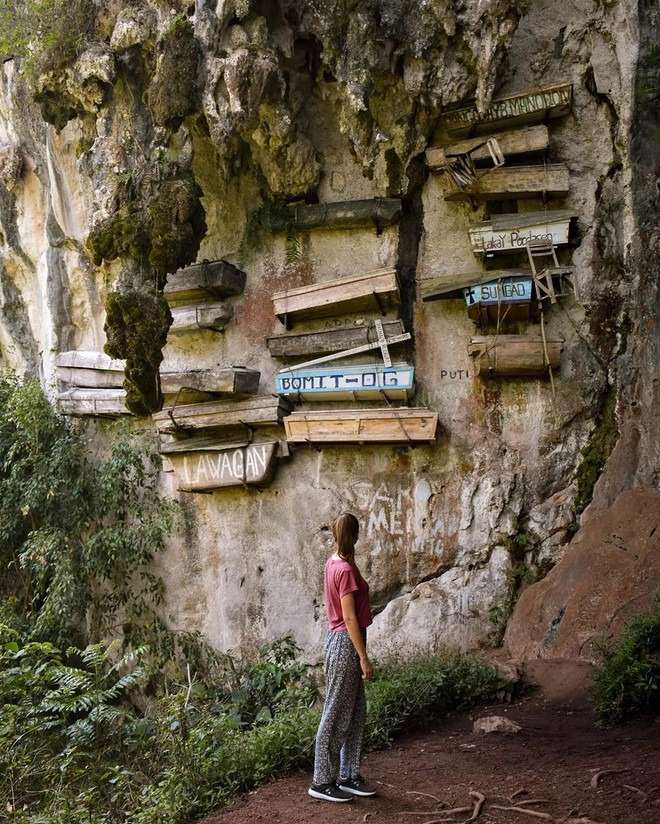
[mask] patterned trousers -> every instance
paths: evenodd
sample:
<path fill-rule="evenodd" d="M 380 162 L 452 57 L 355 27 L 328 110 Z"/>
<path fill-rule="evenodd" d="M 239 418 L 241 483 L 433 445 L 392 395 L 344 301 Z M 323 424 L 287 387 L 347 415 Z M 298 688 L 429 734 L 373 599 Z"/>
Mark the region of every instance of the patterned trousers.
<path fill-rule="evenodd" d="M 347 631 L 328 632 L 324 649 L 324 663 L 326 686 L 324 707 L 316 739 L 314 773 L 314 784 L 326 784 L 334 781 L 340 776 L 345 779 L 358 777 L 366 716 L 366 701 L 364 684 L 358 655 Z"/>

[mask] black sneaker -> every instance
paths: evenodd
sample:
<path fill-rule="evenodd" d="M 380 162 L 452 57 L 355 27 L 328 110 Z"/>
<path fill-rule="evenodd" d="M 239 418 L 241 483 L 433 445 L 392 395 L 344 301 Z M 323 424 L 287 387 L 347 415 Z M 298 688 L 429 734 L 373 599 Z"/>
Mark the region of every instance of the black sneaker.
<path fill-rule="evenodd" d="M 377 790 L 368 784 L 359 774 L 357 777 L 352 779 L 350 778 L 344 779 L 340 777 L 337 783 L 340 790 L 355 796 L 368 797 L 376 794 Z"/>
<path fill-rule="evenodd" d="M 335 802 L 347 802 L 352 800 L 352 794 L 343 791 L 338 787 L 336 782 L 332 782 L 327 784 L 316 784 L 312 783 L 308 790 L 308 794 L 312 797 L 317 799 Z"/>

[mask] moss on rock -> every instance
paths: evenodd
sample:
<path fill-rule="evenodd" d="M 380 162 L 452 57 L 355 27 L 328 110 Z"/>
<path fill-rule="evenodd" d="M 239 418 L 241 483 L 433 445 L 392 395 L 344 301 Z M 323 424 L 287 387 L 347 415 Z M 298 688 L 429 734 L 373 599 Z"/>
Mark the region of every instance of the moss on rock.
<path fill-rule="evenodd" d="M 133 414 L 143 417 L 159 410 L 162 406 L 162 396 L 159 379 L 159 367 L 162 360 L 162 352 L 172 320 L 171 311 L 162 293 L 144 288 L 109 293 L 106 303 L 107 316 L 104 329 L 107 337 L 105 352 L 113 358 L 126 359 L 124 387 L 127 393 L 126 405 Z"/>
<path fill-rule="evenodd" d="M 174 129 L 178 127 L 185 117 L 197 108 L 200 92 L 200 84 L 199 71 L 202 54 L 201 47 L 194 35 L 192 27 L 187 21 L 178 19 L 163 36 L 159 45 L 159 53 L 155 75 L 147 92 L 147 103 L 156 124 Z"/>

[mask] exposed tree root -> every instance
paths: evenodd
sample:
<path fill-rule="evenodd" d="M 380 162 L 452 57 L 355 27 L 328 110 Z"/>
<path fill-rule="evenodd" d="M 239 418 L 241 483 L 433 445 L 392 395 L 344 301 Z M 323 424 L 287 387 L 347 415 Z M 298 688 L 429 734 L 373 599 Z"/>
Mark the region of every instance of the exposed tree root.
<path fill-rule="evenodd" d="M 634 786 L 625 784 L 624 783 L 623 787 L 638 794 L 641 798 L 643 804 L 648 800 L 648 795 L 638 788 Z"/>
<path fill-rule="evenodd" d="M 608 775 L 624 773 L 625 772 L 629 772 L 630 770 L 626 768 L 622 769 L 603 769 L 597 770 L 594 774 L 591 779 L 590 785 L 592 789 L 597 789 L 600 779 Z"/>
<path fill-rule="evenodd" d="M 553 821 L 553 816 L 547 813 L 529 809 L 518 806 L 511 806 L 491 805 L 491 809 L 496 809 L 504 811 L 511 811 L 520 813 L 546 820 Z"/>

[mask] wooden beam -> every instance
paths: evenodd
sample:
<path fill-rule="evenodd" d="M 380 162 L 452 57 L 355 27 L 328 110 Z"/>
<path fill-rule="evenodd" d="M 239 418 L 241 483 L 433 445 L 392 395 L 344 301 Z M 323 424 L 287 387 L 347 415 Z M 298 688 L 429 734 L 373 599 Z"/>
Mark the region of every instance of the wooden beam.
<path fill-rule="evenodd" d="M 569 190 L 569 172 L 566 164 L 548 164 L 535 166 L 506 166 L 489 170 L 482 174 L 473 184 L 445 196 L 445 201 L 478 200 L 521 199 L 536 197 L 566 197 Z"/>
<path fill-rule="evenodd" d="M 202 330 L 223 331 L 232 318 L 235 310 L 231 304 L 220 302 L 211 302 L 205 304 L 171 307 L 171 312 L 173 320 L 169 330 L 169 334 L 179 334 Z"/>
<path fill-rule="evenodd" d="M 358 228 L 372 225 L 378 227 L 388 226 L 398 221 L 401 215 L 401 200 L 392 198 L 376 198 L 372 199 L 314 204 L 303 204 L 284 207 L 270 211 L 267 216 L 267 226 L 274 233 L 295 229 L 304 230 L 317 228 L 338 229 Z"/>
<path fill-rule="evenodd" d="M 260 371 L 238 367 L 216 369 L 194 370 L 182 372 L 160 372 L 161 392 L 168 394 L 174 394 L 186 389 L 218 395 L 228 395 L 253 394 L 257 393 L 260 377 Z"/>
<path fill-rule="evenodd" d="M 572 84 L 556 84 L 551 86 L 528 90 L 504 97 L 495 98 L 485 112 L 479 112 L 475 105 L 451 111 L 445 112 L 442 119 L 448 134 L 469 136 L 504 128 L 528 124 L 570 114 L 572 98 Z"/>
<path fill-rule="evenodd" d="M 438 415 L 429 409 L 403 407 L 399 408 L 331 410 L 325 411 L 297 411 L 286 417 L 284 423 L 288 441 L 295 443 L 406 443 L 411 444 L 435 440 L 438 419 Z"/>
<path fill-rule="evenodd" d="M 206 261 L 184 268 L 169 276 L 164 289 L 164 295 L 168 301 L 184 301 L 197 300 L 211 297 L 222 298 L 239 295 L 245 289 L 246 273 L 224 260 Z"/>
<path fill-rule="evenodd" d="M 275 315 L 285 324 L 289 321 L 330 316 L 365 311 L 384 311 L 391 308 L 398 307 L 400 300 L 397 277 L 395 269 L 382 269 L 376 271 L 309 285 L 276 293 L 272 298 Z"/>
<path fill-rule="evenodd" d="M 507 157 L 544 152 L 549 146 L 548 128 L 544 124 L 497 133 L 496 139 L 502 153 Z M 477 163 L 481 161 L 490 161 L 490 153 L 485 145 L 475 150 L 479 146 L 485 142 L 485 137 L 475 137 L 443 147 L 429 147 L 426 152 L 426 163 L 432 171 L 442 171 L 453 158 L 470 153 L 473 161 Z"/>
<path fill-rule="evenodd" d="M 290 333 L 266 338 L 266 342 L 272 357 L 283 358 L 314 355 L 322 355 L 349 349 L 373 342 L 377 342 L 378 338 L 374 323 L 372 320 L 367 324 L 342 327 L 309 333 Z M 402 320 L 382 320 L 384 334 L 388 339 L 405 333 Z"/>

